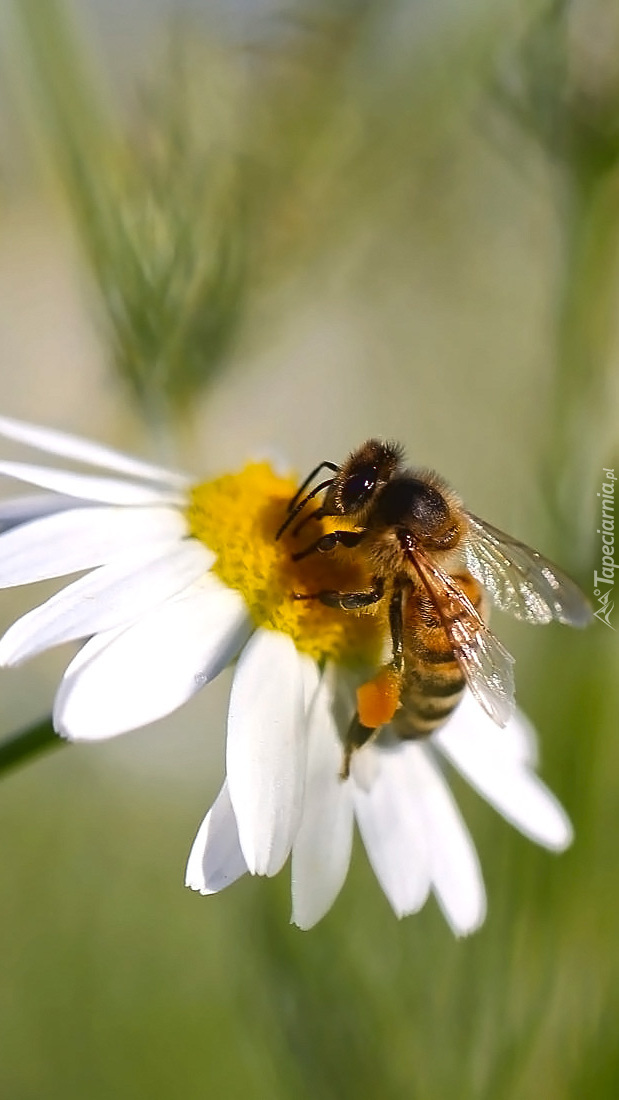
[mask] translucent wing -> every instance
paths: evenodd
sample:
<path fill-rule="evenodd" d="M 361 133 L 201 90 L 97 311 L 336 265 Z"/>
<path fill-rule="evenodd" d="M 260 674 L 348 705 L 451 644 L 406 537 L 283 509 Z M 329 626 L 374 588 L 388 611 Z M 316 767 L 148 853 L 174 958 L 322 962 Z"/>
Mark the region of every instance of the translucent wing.
<path fill-rule="evenodd" d="M 554 619 L 560 622 L 580 627 L 587 625 L 591 620 L 592 614 L 590 606 L 576 585 L 553 564 L 536 551 L 473 515 L 467 514 L 469 529 L 464 548 L 466 565 L 471 574 L 481 583 L 498 609 L 510 612 L 517 618 L 534 623 L 547 623 Z"/>
<path fill-rule="evenodd" d="M 439 614 L 457 660 L 472 693 L 486 712 L 499 726 L 504 727 L 513 713 L 515 688 L 513 674 L 514 659 L 487 626 L 467 596 L 452 578 L 420 551 L 410 553 L 410 559 Z"/>

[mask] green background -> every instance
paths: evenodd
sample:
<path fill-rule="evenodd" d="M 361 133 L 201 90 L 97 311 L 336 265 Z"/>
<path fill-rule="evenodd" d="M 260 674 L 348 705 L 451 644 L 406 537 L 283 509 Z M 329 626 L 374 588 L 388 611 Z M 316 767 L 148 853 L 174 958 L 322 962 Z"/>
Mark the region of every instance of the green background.
<path fill-rule="evenodd" d="M 28 0 L 2 7 L 0 199 L 0 402 L 5 413 L 85 434 L 206 476 L 266 451 L 304 471 L 324 457 L 337 461 L 370 434 L 401 439 L 413 463 L 438 468 L 476 512 L 560 561 L 592 599 L 602 467 L 619 468 L 617 338 L 619 27 L 614 3 L 359 3 L 282 7 L 194 4 L 190 12 L 143 4 L 62 6 Z M 577 835 L 571 851 L 555 858 L 517 835 L 456 776 L 452 785 L 480 852 L 490 902 L 486 925 L 472 938 L 456 942 L 432 900 L 419 916 L 397 922 L 356 843 L 352 871 L 331 913 L 309 934 L 290 927 L 288 871 L 271 881 L 245 878 L 218 897 L 201 898 L 181 886 L 190 842 L 222 779 L 228 673 L 173 717 L 107 744 L 54 750 L 2 776 L 0 886 L 0 1096 L 18 1100 L 58 1097 L 436 1098 L 613 1097 L 619 1093 L 617 798 L 619 791 L 617 610 L 583 634 L 554 625 L 537 629 L 496 614 L 494 628 L 516 656 L 518 701 L 541 733 L 541 773 L 571 814 Z M 69 654 L 66 649 L 0 675 L 6 734 L 46 714 Z M 2 593 L 0 627 L 54 589 Z"/>

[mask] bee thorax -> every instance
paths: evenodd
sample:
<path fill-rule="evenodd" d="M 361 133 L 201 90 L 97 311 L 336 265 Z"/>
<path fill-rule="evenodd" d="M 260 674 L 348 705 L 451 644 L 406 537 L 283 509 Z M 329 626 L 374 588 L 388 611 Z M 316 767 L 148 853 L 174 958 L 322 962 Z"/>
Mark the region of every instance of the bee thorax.
<path fill-rule="evenodd" d="M 413 531 L 430 532 L 443 529 L 448 521 L 450 513 L 447 503 L 441 493 L 431 485 L 417 478 L 409 476 L 395 477 L 383 488 L 376 510 L 376 519 L 388 526 L 401 526 Z"/>

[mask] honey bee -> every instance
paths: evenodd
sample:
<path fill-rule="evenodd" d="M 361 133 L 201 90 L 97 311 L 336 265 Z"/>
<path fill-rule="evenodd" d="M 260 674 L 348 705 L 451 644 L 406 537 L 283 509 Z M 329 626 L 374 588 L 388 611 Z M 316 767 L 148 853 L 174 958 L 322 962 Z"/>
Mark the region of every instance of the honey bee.
<path fill-rule="evenodd" d="M 461 699 L 466 685 L 497 726 L 505 727 L 514 709 L 513 658 L 487 625 L 488 597 L 497 608 L 532 623 L 560 622 L 583 628 L 591 619 L 591 609 L 577 586 L 553 564 L 530 548 L 467 511 L 454 491 L 435 472 L 405 468 L 401 446 L 372 439 L 353 452 L 341 466 L 325 461 L 308 476 L 290 502 L 276 539 L 301 515 L 292 536 L 325 517 L 344 517 L 352 527 L 323 534 L 291 556 L 296 561 L 315 553 L 330 553 L 337 547 L 360 548 L 372 580 L 366 591 L 295 593 L 297 599 L 315 599 L 342 610 L 359 610 L 387 600 L 392 659 L 357 694 L 357 708 L 344 747 L 343 777 L 348 775 L 352 754 L 389 722 L 400 739 L 425 738 L 446 721 Z M 324 467 L 334 475 L 308 490 L 310 484 Z M 322 493 L 319 505 L 309 512 L 305 507 Z"/>

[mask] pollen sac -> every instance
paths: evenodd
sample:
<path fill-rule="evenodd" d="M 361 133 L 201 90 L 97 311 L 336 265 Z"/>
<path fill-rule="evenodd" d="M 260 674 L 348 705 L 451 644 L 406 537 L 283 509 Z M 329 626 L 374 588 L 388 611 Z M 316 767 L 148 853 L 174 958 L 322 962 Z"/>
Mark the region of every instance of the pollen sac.
<path fill-rule="evenodd" d="M 369 729 L 376 729 L 390 722 L 398 708 L 400 697 L 400 676 L 392 666 L 386 666 L 379 671 L 375 677 L 360 686 L 357 690 L 357 708 L 359 720 L 363 726 Z"/>

